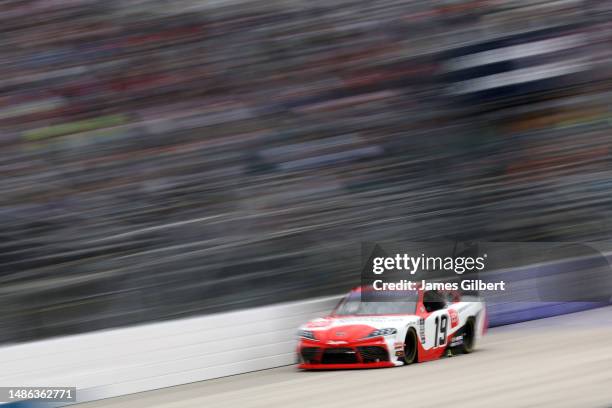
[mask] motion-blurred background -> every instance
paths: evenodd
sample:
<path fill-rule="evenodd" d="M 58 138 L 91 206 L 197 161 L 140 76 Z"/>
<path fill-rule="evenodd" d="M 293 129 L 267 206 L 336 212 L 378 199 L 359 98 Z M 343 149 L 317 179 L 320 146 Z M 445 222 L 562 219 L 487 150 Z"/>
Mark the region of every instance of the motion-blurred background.
<path fill-rule="evenodd" d="M 0 342 L 8 343 L 344 292 L 358 280 L 359 242 L 387 240 L 592 241 L 612 238 L 611 88 L 612 1 L 600 1 L 276 0 L 7 0 L 0 3 L 0 311 Z"/>

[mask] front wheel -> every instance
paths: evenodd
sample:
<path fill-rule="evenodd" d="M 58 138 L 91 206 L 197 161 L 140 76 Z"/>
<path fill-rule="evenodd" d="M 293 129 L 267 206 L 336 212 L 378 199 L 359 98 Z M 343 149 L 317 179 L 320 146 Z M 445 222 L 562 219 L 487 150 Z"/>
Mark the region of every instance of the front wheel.
<path fill-rule="evenodd" d="M 417 335 L 415 330 L 411 328 L 408 332 L 406 336 L 404 347 L 404 355 L 403 359 L 406 365 L 409 365 L 418 362 L 418 340 Z"/>

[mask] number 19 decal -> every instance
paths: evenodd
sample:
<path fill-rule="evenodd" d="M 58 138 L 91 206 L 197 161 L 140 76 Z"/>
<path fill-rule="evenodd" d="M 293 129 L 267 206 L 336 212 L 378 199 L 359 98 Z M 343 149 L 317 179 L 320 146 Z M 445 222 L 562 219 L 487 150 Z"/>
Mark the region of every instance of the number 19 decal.
<path fill-rule="evenodd" d="M 434 347 L 442 346 L 445 345 L 447 336 L 448 319 L 447 315 L 441 315 L 440 317 L 436 317 L 435 320 L 436 329 L 435 330 L 435 336 Z"/>

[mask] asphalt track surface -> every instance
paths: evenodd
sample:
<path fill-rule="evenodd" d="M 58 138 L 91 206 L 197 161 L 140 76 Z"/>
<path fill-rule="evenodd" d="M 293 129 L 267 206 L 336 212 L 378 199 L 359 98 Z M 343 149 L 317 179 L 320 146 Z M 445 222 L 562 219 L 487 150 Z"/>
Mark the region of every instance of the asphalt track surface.
<path fill-rule="evenodd" d="M 492 329 L 472 354 L 446 358 L 436 361 L 396 368 L 315 372 L 302 372 L 291 366 L 223 378 L 77 405 L 80 408 L 235 408 L 316 408 L 349 407 L 353 408 L 390 406 L 407 407 L 468 407 L 472 408 L 535 407 L 567 407 L 571 408 L 612 407 L 612 307 L 598 309 Z"/>

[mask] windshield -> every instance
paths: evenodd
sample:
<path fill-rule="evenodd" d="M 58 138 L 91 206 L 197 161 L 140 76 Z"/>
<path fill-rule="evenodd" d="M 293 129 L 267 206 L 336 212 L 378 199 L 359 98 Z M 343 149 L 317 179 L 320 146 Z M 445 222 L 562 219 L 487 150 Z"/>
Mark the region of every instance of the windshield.
<path fill-rule="evenodd" d="M 354 291 L 344 298 L 335 310 L 333 314 L 338 316 L 347 315 L 374 315 L 397 314 L 415 314 L 418 295 L 416 291 L 376 291 L 368 294 L 367 301 L 361 302 L 361 292 Z"/>

